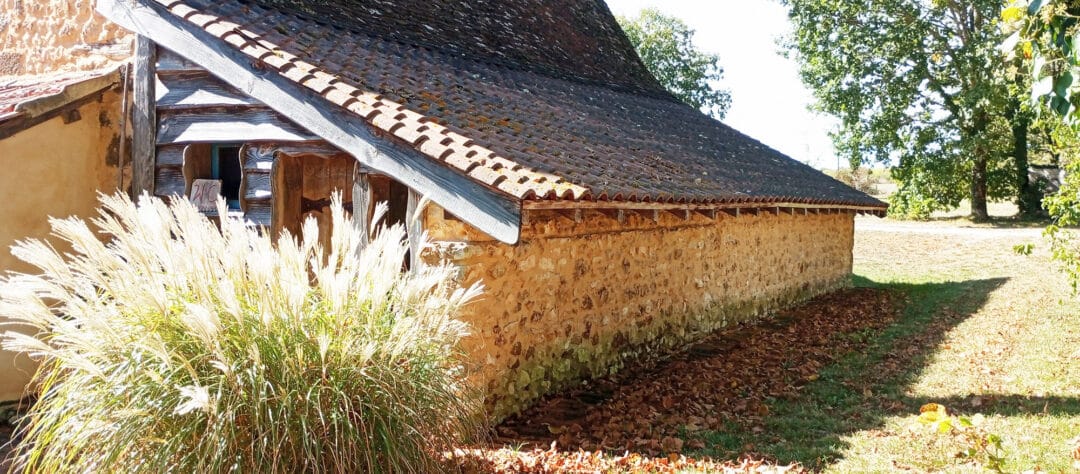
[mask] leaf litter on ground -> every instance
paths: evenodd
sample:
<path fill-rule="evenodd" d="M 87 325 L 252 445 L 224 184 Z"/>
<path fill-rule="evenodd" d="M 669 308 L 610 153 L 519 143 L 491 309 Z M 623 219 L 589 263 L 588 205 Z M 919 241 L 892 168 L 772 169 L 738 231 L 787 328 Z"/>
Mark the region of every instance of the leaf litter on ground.
<path fill-rule="evenodd" d="M 705 433 L 735 430 L 762 431 L 773 400 L 799 398 L 802 387 L 819 379 L 821 369 L 844 355 L 864 349 L 872 338 L 867 333 L 881 330 L 898 319 L 903 307 L 903 296 L 885 289 L 855 288 L 826 295 L 757 323 L 743 324 L 719 332 L 666 359 L 641 362 L 611 377 L 583 383 L 579 388 L 548 398 L 495 428 L 494 445 L 459 449 L 452 458 L 462 472 L 730 472 L 734 473 L 803 472 L 802 466 L 776 466 L 748 444 L 734 460 L 695 459 L 684 455 L 710 449 Z"/>

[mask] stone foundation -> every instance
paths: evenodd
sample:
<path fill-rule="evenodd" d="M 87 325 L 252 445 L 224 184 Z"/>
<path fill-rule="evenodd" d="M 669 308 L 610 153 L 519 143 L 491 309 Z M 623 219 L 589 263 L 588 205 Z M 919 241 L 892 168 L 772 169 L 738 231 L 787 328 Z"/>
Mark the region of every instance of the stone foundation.
<path fill-rule="evenodd" d="M 676 349 L 726 325 L 746 321 L 847 284 L 852 264 L 853 214 L 744 214 L 738 217 L 723 215 L 714 220 L 696 214 L 689 220 L 665 212 L 654 218 L 628 212 L 624 224 L 599 212 L 585 211 L 580 223 L 552 211 L 527 212 L 521 243 L 515 246 L 494 242 L 436 208 L 428 210 L 425 223 L 441 256 L 461 267 L 465 282 L 482 280 L 487 288 L 483 298 L 469 307 L 463 318 L 472 325 L 473 334 L 464 344 L 478 366 L 477 379 L 485 388 L 496 419 L 518 411 L 544 395 L 563 389 L 585 378 L 604 376 L 619 370 L 627 361 Z"/>

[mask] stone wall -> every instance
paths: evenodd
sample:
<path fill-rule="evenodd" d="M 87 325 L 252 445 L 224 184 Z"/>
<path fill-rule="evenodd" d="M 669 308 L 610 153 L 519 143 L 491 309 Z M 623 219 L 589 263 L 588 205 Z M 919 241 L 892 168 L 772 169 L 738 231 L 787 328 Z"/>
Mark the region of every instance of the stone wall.
<path fill-rule="evenodd" d="M 487 288 L 483 298 L 469 307 L 463 318 L 472 325 L 473 334 L 464 344 L 478 366 L 477 379 L 485 387 L 496 418 L 518 411 L 540 397 L 588 377 L 602 376 L 618 370 L 629 360 L 674 349 L 726 325 L 744 321 L 847 284 L 851 269 L 854 222 L 852 214 L 744 214 L 738 217 L 723 215 L 714 220 L 695 214 L 690 221 L 662 212 L 658 222 L 649 217 L 627 212 L 625 225 L 598 212 L 586 211 L 580 223 L 549 211 L 528 213 L 521 244 L 513 247 L 490 240 L 436 207 L 428 210 L 424 221 L 440 255 L 460 266 L 466 282 L 482 280 Z"/>
<path fill-rule="evenodd" d="M 86 71 L 103 69 L 127 59 L 132 55 L 133 36 L 118 26 L 111 23 L 94 11 L 94 0 L 0 0 L 0 75 L 26 75 L 56 72 Z"/>
<path fill-rule="evenodd" d="M 34 268 L 10 255 L 10 247 L 18 240 L 47 237 L 50 231 L 49 217 L 63 218 L 74 215 L 86 217 L 96 216 L 97 191 L 112 193 L 118 186 L 120 94 L 110 90 L 105 92 L 102 98 L 78 108 L 79 120 L 66 124 L 60 116 L 0 140 L 0 189 L 3 196 L 0 205 L 0 274 L 10 271 L 27 272 Z M 35 366 L 25 357 L 0 350 L 0 402 L 20 398 Z M 53 242 L 62 252 L 64 248 L 59 242 Z M 7 322 L 1 317 L 0 325 Z"/>

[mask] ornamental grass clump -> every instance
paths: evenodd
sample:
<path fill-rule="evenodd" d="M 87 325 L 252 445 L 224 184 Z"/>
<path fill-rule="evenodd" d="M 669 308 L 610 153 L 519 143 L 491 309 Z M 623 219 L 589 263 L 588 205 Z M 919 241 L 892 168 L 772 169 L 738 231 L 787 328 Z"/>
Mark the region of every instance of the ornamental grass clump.
<path fill-rule="evenodd" d="M 455 286 L 453 268 L 429 265 L 407 272 L 400 271 L 408 249 L 402 226 L 386 227 L 366 244 L 343 210 L 339 196 L 333 200 L 331 244 L 322 249 L 315 220 L 305 221 L 299 241 L 284 233 L 275 246 L 270 238 L 234 219 L 224 219 L 219 228 L 185 201 L 172 205 L 144 196 L 137 206 L 124 196 L 101 197 L 101 214 L 90 222 L 107 237 L 102 240 L 80 219 L 53 220 L 53 236 L 70 244 L 72 251 L 63 255 L 43 241 L 21 242 L 13 254 L 41 269 L 38 275 L 13 275 L 0 281 L 0 313 L 41 331 L 35 338 L 7 331 L 3 346 L 39 357 L 42 364 L 36 379 L 41 395 L 25 422 L 15 467 L 30 472 L 427 472 L 440 470 L 441 453 L 463 439 L 483 432 L 478 396 L 465 387 L 458 342 L 468 328 L 454 316 L 481 288 Z"/>

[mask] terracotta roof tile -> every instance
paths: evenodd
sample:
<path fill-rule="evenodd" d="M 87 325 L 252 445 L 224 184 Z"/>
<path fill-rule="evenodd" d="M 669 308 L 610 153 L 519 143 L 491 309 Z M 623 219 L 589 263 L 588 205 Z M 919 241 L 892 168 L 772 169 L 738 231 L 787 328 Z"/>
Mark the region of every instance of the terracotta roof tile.
<path fill-rule="evenodd" d="M 205 29 L 287 78 L 304 85 L 418 149 L 422 153 L 492 187 L 519 198 L 629 200 L 697 203 L 775 201 L 884 207 L 881 203 L 789 158 L 656 90 L 654 79 L 641 77 L 640 60 L 627 58 L 625 37 L 610 29 L 614 22 L 600 0 L 505 1 L 395 0 L 258 0 L 252 1 L 154 0 Z"/>

